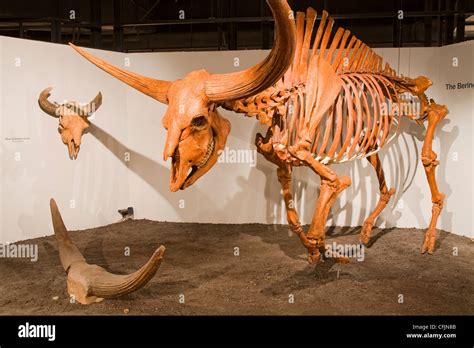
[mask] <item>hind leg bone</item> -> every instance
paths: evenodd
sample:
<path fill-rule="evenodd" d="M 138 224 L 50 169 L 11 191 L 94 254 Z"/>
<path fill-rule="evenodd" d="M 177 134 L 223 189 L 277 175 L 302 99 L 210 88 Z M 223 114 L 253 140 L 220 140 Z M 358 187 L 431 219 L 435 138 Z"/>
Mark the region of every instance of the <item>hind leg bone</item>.
<path fill-rule="evenodd" d="M 363 244 L 367 245 L 370 240 L 373 226 L 376 219 L 384 209 L 387 205 L 392 195 L 394 195 L 396 191 L 395 188 L 388 189 L 386 184 L 384 172 L 382 167 L 381 162 L 377 153 L 375 153 L 368 157 L 367 159 L 374 168 L 375 169 L 379 184 L 380 196 L 379 200 L 375 208 L 367 218 L 364 222 L 359 238 Z"/>

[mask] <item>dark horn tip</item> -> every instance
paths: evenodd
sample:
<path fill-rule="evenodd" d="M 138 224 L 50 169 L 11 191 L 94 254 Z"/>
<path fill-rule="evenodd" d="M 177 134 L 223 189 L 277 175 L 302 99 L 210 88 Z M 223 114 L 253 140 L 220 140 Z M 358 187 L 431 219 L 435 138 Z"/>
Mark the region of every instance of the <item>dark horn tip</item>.
<path fill-rule="evenodd" d="M 57 207 L 57 206 L 56 202 L 54 198 L 50 198 L 50 207 Z"/>
<path fill-rule="evenodd" d="M 53 88 L 54 87 L 48 87 L 44 89 L 43 89 L 41 93 L 47 93 L 49 98 L 50 93 Z"/>

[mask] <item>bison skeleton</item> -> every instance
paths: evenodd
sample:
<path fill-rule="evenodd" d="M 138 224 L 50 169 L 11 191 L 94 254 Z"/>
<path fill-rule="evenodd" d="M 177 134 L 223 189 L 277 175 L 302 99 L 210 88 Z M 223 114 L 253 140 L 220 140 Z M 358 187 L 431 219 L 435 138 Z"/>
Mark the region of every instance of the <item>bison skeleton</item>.
<path fill-rule="evenodd" d="M 164 160 L 171 158 L 170 190 L 174 191 L 187 188 L 212 168 L 224 148 L 230 129 L 230 122 L 217 112 L 219 107 L 256 118 L 268 128 L 266 135 L 257 134 L 255 142 L 258 152 L 277 166 L 277 175 L 283 191 L 289 225 L 307 249 L 309 263 L 317 263 L 325 252 L 325 226 L 332 205 L 339 194 L 352 184 L 349 177 L 339 175 L 329 165 L 365 158 L 375 169 L 379 183 L 380 197 L 375 209 L 365 220 L 359 239 L 365 244 L 369 242 L 373 223 L 396 191 L 387 187 L 384 173 L 378 153 L 397 133 L 402 118 L 408 118 L 422 125 L 428 123 L 422 151 L 422 159 L 432 196 L 432 216 L 421 251 L 433 253 L 435 245 L 436 225 L 445 197 L 438 189 L 435 177 L 435 169 L 438 164 L 432 145 L 434 133 L 439 123 L 448 113 L 447 107 L 428 99 L 424 92 L 433 84 L 428 78 L 421 76 L 414 79 L 398 75 L 388 63 L 384 65 L 381 57 L 347 30 L 333 28 L 334 20 L 324 10 L 316 29 L 316 11 L 310 8 L 304 13 L 298 12 L 295 17 L 285 0 L 267 0 L 275 18 L 276 38 L 274 46 L 267 58 L 259 64 L 244 71 L 226 74 L 212 74 L 205 70 L 194 71 L 177 81 L 165 81 L 143 76 L 114 66 L 80 48 L 70 44 L 75 50 L 95 65 L 128 85 L 168 106 L 162 122 L 167 134 L 163 156 Z M 291 185 L 293 167 L 307 166 L 321 177 L 321 188 L 309 230 L 304 232 L 293 204 Z M 402 96 L 408 94 L 415 97 L 420 103 L 418 112 L 406 111 L 402 104 Z"/>

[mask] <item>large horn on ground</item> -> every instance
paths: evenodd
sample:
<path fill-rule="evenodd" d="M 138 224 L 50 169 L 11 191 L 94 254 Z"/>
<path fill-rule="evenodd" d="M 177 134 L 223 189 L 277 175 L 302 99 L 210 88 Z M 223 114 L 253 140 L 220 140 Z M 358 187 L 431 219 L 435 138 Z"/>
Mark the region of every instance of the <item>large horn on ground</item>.
<path fill-rule="evenodd" d="M 91 102 L 86 105 L 81 107 L 81 116 L 85 116 L 88 117 L 98 110 L 102 103 L 102 95 L 100 91 L 96 96 Z"/>
<path fill-rule="evenodd" d="M 56 114 L 56 111 L 58 107 L 58 105 L 54 103 L 52 103 L 47 99 L 49 98 L 52 87 L 48 87 L 41 92 L 39 96 L 38 101 L 40 107 L 43 111 L 51 116 L 55 117 L 59 117 L 60 116 Z"/>
<path fill-rule="evenodd" d="M 161 264 L 165 250 L 165 246 L 160 246 L 154 253 L 147 263 L 134 273 L 127 275 L 119 275 L 111 274 L 101 267 L 94 265 L 88 264 L 79 250 L 70 238 L 55 201 L 51 198 L 50 205 L 53 225 L 58 245 L 59 254 L 61 262 L 67 274 L 67 285 L 69 294 L 74 297 L 77 302 L 84 304 L 88 304 L 100 301 L 105 298 L 112 298 L 131 293 L 139 289 L 149 282 L 153 277 Z"/>
<path fill-rule="evenodd" d="M 296 32 L 293 13 L 288 5 L 286 0 L 267 0 L 275 19 L 276 40 L 273 49 L 264 61 L 249 69 L 240 72 L 224 74 L 213 74 L 206 82 L 206 93 L 210 100 L 217 102 L 244 98 L 258 93 L 270 87 L 281 78 L 292 64 L 296 42 Z"/>
<path fill-rule="evenodd" d="M 125 83 L 143 93 L 163 103 L 167 104 L 167 95 L 168 89 L 171 84 L 169 81 L 165 81 L 149 78 L 114 66 L 104 60 L 96 57 L 71 43 L 68 44 L 85 58 L 98 67 Z"/>

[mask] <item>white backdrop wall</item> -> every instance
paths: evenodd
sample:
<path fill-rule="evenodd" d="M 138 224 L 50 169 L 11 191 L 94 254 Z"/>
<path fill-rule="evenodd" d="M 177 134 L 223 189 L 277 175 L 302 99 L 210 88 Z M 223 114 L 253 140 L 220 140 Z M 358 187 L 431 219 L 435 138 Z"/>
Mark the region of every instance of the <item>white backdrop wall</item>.
<path fill-rule="evenodd" d="M 255 133 L 266 131 L 256 120 L 222 110 L 223 114 L 233 123 L 225 158 L 188 190 L 172 193 L 168 190 L 169 164 L 161 159 L 166 132 L 160 123 L 166 107 L 121 83 L 95 67 L 66 46 L 5 38 L 0 38 L 1 81 L 0 88 L 1 171 L 0 200 L 1 223 L 0 242 L 22 240 L 52 234 L 48 202 L 50 197 L 56 198 L 68 226 L 73 230 L 109 224 L 118 220 L 117 209 L 133 205 L 136 217 L 164 221 L 231 223 L 287 223 L 274 166 L 255 153 L 254 141 Z M 450 113 L 438 131 L 434 146 L 441 162 L 437 172 L 439 187 L 448 197 L 438 227 L 460 235 L 473 236 L 473 210 L 474 194 L 472 181 L 474 145 L 472 140 L 474 112 L 474 89 L 446 90 L 446 84 L 474 82 L 474 46 L 471 42 L 439 48 L 383 49 L 377 50 L 395 69 L 408 76 L 427 75 L 435 84 L 429 91 L 429 96 L 450 108 Z M 399 137 L 381 152 L 388 183 L 397 189 L 397 194 L 376 224 L 383 226 L 414 227 L 424 228 L 428 225 L 431 209 L 430 195 L 420 157 L 424 129 L 406 119 Z M 99 56 L 115 64 L 148 76 L 174 80 L 193 70 L 204 68 L 216 73 L 233 71 L 251 66 L 265 57 L 266 51 L 155 53 L 128 54 L 94 51 Z M 104 96 L 103 104 L 93 119 L 94 125 L 84 137 L 78 160 L 71 162 L 57 132 L 57 120 L 44 114 L 37 105 L 38 93 L 47 86 L 54 87 L 51 99 L 88 102 L 100 89 Z M 375 205 L 378 197 L 378 187 L 375 174 L 365 161 L 334 166 L 339 173 L 352 176 L 353 184 L 335 204 L 329 225 L 359 226 Z M 298 168 L 295 173 L 294 188 L 297 207 L 304 223 L 310 222 L 320 180 L 307 168 Z M 243 161 L 233 164 L 232 155 L 236 151 L 246 155 Z M 453 58 L 457 59 L 458 66 L 453 66 Z M 237 57 L 241 66 L 234 66 Z"/>
<path fill-rule="evenodd" d="M 127 169 L 99 142 L 90 134 L 85 134 L 78 161 L 69 160 L 66 146 L 62 144 L 57 130 L 59 121 L 39 110 L 37 99 L 41 90 L 49 86 L 53 87 L 51 99 L 62 103 L 66 99 L 88 103 L 100 89 L 104 95 L 104 102 L 93 122 L 109 130 L 117 138 L 126 143 L 127 136 L 125 107 L 126 91 L 121 85 L 109 80 L 103 79 L 98 83 L 93 79 L 96 68 L 84 62 L 80 56 L 72 54 L 70 47 L 2 37 L 0 41 L 1 59 L 0 101 L 1 109 L 1 230 L 0 237 L 2 242 L 10 242 L 52 234 L 49 209 L 49 198 L 54 197 L 63 211 L 67 226 L 78 228 L 107 224 L 115 220 L 117 215 L 116 208 L 128 205 L 129 189 L 127 182 Z M 119 58 L 119 54 L 101 52 L 105 57 L 113 61 Z"/>

